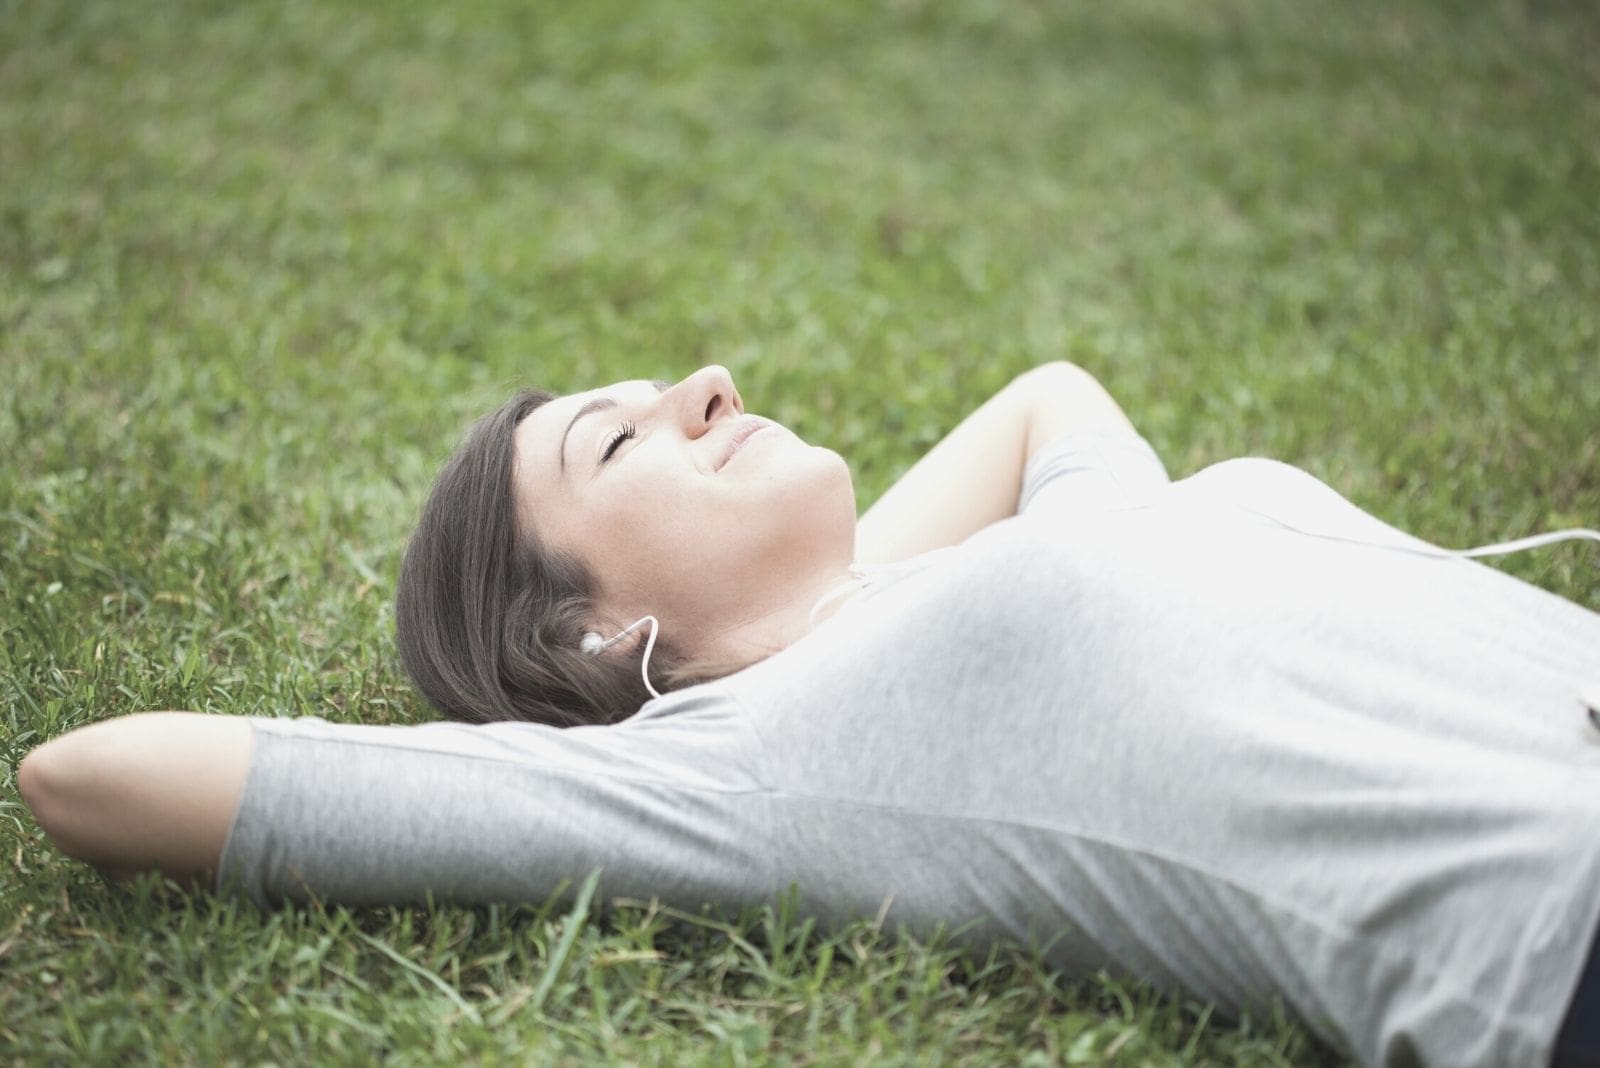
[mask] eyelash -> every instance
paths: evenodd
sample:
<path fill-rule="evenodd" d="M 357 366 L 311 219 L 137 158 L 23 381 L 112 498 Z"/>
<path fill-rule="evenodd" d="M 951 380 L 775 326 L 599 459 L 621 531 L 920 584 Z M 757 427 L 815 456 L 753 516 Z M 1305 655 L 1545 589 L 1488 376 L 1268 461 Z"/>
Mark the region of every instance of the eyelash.
<path fill-rule="evenodd" d="M 621 429 L 610 439 L 602 455 L 602 463 L 608 461 L 624 440 L 636 437 L 636 426 L 630 422 L 624 422 Z"/>

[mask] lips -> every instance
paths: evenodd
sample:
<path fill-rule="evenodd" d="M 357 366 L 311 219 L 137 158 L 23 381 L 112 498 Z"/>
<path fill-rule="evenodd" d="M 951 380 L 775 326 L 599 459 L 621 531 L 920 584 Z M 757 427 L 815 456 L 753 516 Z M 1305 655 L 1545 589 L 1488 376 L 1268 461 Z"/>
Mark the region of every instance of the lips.
<path fill-rule="evenodd" d="M 764 428 L 771 425 L 769 421 L 758 417 L 747 417 L 733 432 L 715 469 L 720 470 L 751 435 Z"/>

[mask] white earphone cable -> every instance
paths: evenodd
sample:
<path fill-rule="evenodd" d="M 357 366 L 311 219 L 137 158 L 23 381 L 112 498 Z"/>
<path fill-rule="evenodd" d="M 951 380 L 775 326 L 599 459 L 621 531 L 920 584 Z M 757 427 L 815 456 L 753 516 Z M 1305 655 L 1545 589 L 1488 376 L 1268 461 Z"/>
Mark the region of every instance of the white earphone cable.
<path fill-rule="evenodd" d="M 653 687 L 648 676 L 648 664 L 657 636 L 659 624 L 655 615 L 645 615 L 609 639 L 601 640 L 599 634 L 590 632 L 585 635 L 580 647 L 586 655 L 598 655 L 648 621 L 652 625 L 641 662 L 641 676 L 647 690 L 657 699 L 663 695 Z"/>
<path fill-rule="evenodd" d="M 1600 531 L 1587 528 L 1572 528 L 1541 533 L 1507 541 L 1488 544 L 1465 549 L 1452 549 L 1435 546 L 1422 547 L 1358 538 L 1348 537 L 1300 528 L 1278 517 L 1237 502 L 1232 502 L 1239 508 L 1268 520 L 1284 528 L 1303 535 L 1340 542 L 1413 553 L 1419 555 L 1439 557 L 1469 558 L 1502 555 L 1570 540 L 1591 540 L 1600 543 Z"/>

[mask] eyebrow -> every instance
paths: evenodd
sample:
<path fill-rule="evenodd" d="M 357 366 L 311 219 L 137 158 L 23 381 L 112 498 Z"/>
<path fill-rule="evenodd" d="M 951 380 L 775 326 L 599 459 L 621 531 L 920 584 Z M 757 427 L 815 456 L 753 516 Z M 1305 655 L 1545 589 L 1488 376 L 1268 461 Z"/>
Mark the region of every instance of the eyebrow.
<path fill-rule="evenodd" d="M 573 426 L 586 415 L 617 406 L 617 402 L 610 397 L 595 397 L 584 404 L 569 423 L 564 433 L 558 453 L 562 475 L 565 477 L 565 446 Z M 649 380 L 659 394 L 669 390 L 672 384 L 663 380 Z"/>

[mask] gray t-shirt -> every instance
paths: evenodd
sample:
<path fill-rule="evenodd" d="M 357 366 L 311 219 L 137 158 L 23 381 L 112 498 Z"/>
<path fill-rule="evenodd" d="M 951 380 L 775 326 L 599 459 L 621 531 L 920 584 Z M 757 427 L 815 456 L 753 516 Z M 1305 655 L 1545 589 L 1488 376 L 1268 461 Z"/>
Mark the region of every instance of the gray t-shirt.
<path fill-rule="evenodd" d="M 795 882 L 805 911 L 829 923 L 879 914 L 920 934 L 969 923 L 965 939 L 1002 935 L 1037 946 L 1073 976 L 1103 968 L 1214 1003 L 1225 1015 L 1278 994 L 1311 1026 L 1371 1064 L 1544 1065 L 1600 914 L 1600 742 L 1576 695 L 1600 677 L 1600 614 L 1477 562 L 1419 554 L 1429 546 L 1365 513 L 1309 474 L 1269 459 L 1233 459 L 1172 483 L 1149 444 L 1129 432 L 1073 432 L 1038 449 L 1026 467 L 1018 513 L 955 546 L 869 573 L 869 587 L 792 647 L 726 679 L 666 694 L 620 725 L 560 730 L 531 724 L 374 726 L 256 717 L 256 749 L 218 877 L 262 903 L 314 893 L 345 903 L 536 901 L 602 867 L 602 894 L 734 906 L 773 900 Z"/>

